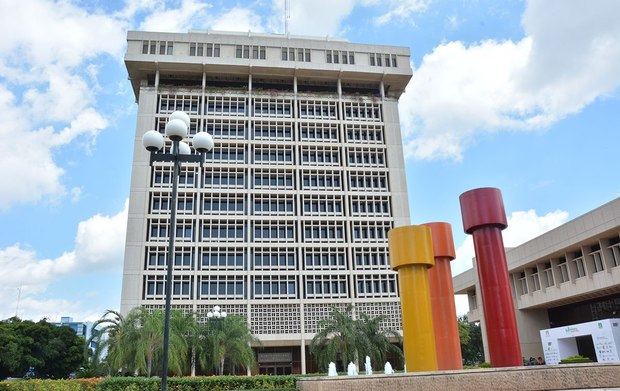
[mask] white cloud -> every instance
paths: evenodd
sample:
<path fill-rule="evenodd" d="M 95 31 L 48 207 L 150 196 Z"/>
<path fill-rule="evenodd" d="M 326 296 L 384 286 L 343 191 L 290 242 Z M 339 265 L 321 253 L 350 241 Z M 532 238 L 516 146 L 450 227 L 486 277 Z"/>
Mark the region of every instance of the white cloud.
<path fill-rule="evenodd" d="M 508 130 L 530 130 L 543 128 L 571 114 L 578 112 L 597 98 L 611 94 L 620 86 L 620 24 L 616 23 L 620 16 L 620 2 L 609 0 L 585 4 L 579 0 L 528 2 L 522 21 L 526 36 L 518 41 L 503 41 L 489 40 L 469 45 L 459 42 L 450 42 L 439 45 L 430 53 L 424 56 L 400 102 L 401 118 L 407 155 L 420 159 L 461 159 L 464 151 L 480 134 Z"/>
<path fill-rule="evenodd" d="M 430 0 L 389 0 L 380 2 L 383 7 L 387 7 L 389 10 L 375 19 L 376 24 L 383 25 L 395 21 L 407 21 L 412 15 L 426 10 L 429 6 Z"/>
<path fill-rule="evenodd" d="M 539 216 L 535 210 L 531 209 L 527 211 L 518 211 L 512 212 L 508 219 L 508 227 L 503 231 L 504 247 L 515 247 L 528 241 L 550 230 L 559 226 L 568 220 L 568 212 L 564 211 L 558 210 Z M 456 250 L 456 260 L 452 262 L 452 272 L 454 276 L 472 267 L 472 258 L 475 256 L 473 242 L 471 235 L 467 235 L 466 239 L 462 243 Z"/>
<path fill-rule="evenodd" d="M 206 11 L 210 6 L 200 1 L 194 0 L 183 0 L 178 8 L 168 8 L 163 3 L 156 7 L 155 10 L 148 14 L 140 25 L 139 29 L 147 31 L 168 32 L 185 32 L 191 28 L 204 28 L 206 25 Z"/>
<path fill-rule="evenodd" d="M 65 252 L 55 258 L 40 259 L 34 250 L 23 246 L 19 243 L 0 249 L 0 302 L 7 303 L 14 303 L 20 288 L 22 298 L 20 308 L 24 308 L 24 312 L 19 315 L 28 314 L 32 318 L 51 315 L 49 311 L 65 311 L 70 302 L 42 296 L 49 284 L 62 277 L 73 276 L 83 273 L 120 267 L 122 263 L 127 221 L 127 203 L 126 201 L 123 210 L 116 214 L 109 216 L 98 214 L 78 223 L 73 250 Z M 0 305 L 0 320 L 13 315 L 15 308 Z"/>
<path fill-rule="evenodd" d="M 356 0 L 295 0 L 290 3 L 290 11 L 289 30 L 291 34 L 298 35 L 327 36 L 338 36 L 342 31 L 342 23 L 351 12 L 356 4 Z M 284 0 L 272 0 L 272 17 L 270 21 L 270 29 L 275 32 L 284 33 Z"/>
<path fill-rule="evenodd" d="M 227 31 L 247 31 L 260 32 L 264 31 L 261 18 L 257 13 L 250 9 L 239 7 L 235 7 L 217 17 L 210 27 L 212 30 Z"/>
<path fill-rule="evenodd" d="M 0 40 L 0 112 L 4 113 L 0 121 L 0 175 L 7 179 L 0 186 L 0 210 L 5 210 L 18 203 L 37 202 L 46 199 L 56 199 L 68 194 L 62 182 L 64 171 L 57 163 L 54 155 L 59 148 L 86 137 L 87 145 L 92 145 L 98 133 L 108 125 L 108 121 L 95 108 L 95 92 L 97 85 L 97 65 L 85 63 L 102 55 L 109 55 L 120 59 L 125 45 L 125 32 L 128 22 L 113 16 L 106 15 L 98 11 L 89 12 L 69 2 L 46 0 L 24 0 L 19 2 L 0 0 L 0 8 L 5 10 L 0 25 L 0 35 L 11 38 Z M 96 35 L 92 32 L 96 25 Z"/>

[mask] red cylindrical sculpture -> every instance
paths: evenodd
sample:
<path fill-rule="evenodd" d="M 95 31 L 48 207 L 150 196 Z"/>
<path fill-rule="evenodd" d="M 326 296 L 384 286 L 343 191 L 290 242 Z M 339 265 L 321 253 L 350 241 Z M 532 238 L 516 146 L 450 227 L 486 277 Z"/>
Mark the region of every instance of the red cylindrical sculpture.
<path fill-rule="evenodd" d="M 522 365 L 522 358 L 516 321 L 515 310 L 508 278 L 508 271 L 505 251 L 501 231 L 507 227 L 507 221 L 502 198 L 500 190 L 495 188 L 481 188 L 471 190 L 461 194 L 460 201 L 464 231 L 473 236 L 478 276 L 481 290 L 483 310 L 486 324 L 488 347 L 492 367 L 499 367 L 518 366 Z"/>
<path fill-rule="evenodd" d="M 428 270 L 434 329 L 438 369 L 445 370 L 462 369 L 462 359 L 456 314 L 454 295 L 450 263 L 456 257 L 451 227 L 450 223 L 440 222 L 422 224 L 431 228 L 432 241 L 435 265 Z"/>

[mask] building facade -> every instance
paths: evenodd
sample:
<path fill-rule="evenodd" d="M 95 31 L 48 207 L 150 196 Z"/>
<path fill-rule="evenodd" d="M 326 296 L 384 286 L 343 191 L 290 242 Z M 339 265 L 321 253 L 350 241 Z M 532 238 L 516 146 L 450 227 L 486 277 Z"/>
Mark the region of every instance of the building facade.
<path fill-rule="evenodd" d="M 522 353 L 526 359 L 542 357 L 543 353 L 540 336 L 540 330 L 611 318 L 618 318 L 620 311 L 620 197 L 601 206 L 517 247 L 506 250 L 510 281 L 514 301 Z M 479 283 L 474 268 L 453 277 L 455 294 L 467 294 L 469 304 L 468 321 L 480 322 L 481 326 L 486 357 L 488 357 L 485 326 Z M 591 339 L 576 340 L 581 354 L 596 358 Z"/>
<path fill-rule="evenodd" d="M 166 162 L 149 165 L 149 156 L 140 143 L 144 132 L 153 129 L 163 132 L 168 115 L 177 109 L 187 112 L 191 117 L 190 136 L 203 129 L 213 136 L 216 144 L 203 165 L 186 163 L 181 169 L 176 233 L 172 307 L 196 314 L 202 322 L 215 304 L 230 314 L 242 315 L 261 344 L 257 356 L 261 373 L 301 373 L 317 371 L 306 348 L 317 330 L 317 323 L 328 316 L 331 305 L 342 309 L 351 303 L 357 312 L 388 315 L 387 327 L 401 328 L 397 275 L 389 269 L 387 230 L 410 222 L 397 101 L 412 75 L 409 48 L 366 45 L 337 40 L 276 35 L 204 32 L 162 33 L 129 32 L 125 61 L 138 106 L 124 267 L 121 312 L 126 313 L 134 307 L 163 308 L 172 166 Z"/>

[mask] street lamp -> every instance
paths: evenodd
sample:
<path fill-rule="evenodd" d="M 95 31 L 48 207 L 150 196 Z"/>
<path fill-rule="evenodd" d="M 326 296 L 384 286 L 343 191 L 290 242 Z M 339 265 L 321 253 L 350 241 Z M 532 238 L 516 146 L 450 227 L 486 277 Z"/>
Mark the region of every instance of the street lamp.
<path fill-rule="evenodd" d="M 150 153 L 150 164 L 157 162 L 173 162 L 172 193 L 170 204 L 171 215 L 170 215 L 167 269 L 165 289 L 165 307 L 163 353 L 162 377 L 161 382 L 161 391 L 167 391 L 167 381 L 169 354 L 169 331 L 172 285 L 172 275 L 174 251 L 174 240 L 176 228 L 177 186 L 181 162 L 191 162 L 203 164 L 204 160 L 204 154 L 213 148 L 214 142 L 210 134 L 206 132 L 200 132 L 193 136 L 192 143 L 194 148 L 200 155 L 192 155 L 189 145 L 181 140 L 187 137 L 190 124 L 190 118 L 185 112 L 175 111 L 170 116 L 165 128 L 165 134 L 172 142 L 172 148 L 170 153 L 155 153 L 164 147 L 164 136 L 156 130 L 147 131 L 143 136 L 143 145 Z"/>
<path fill-rule="evenodd" d="M 213 308 L 213 310 L 208 312 L 207 314 L 207 318 L 210 319 L 222 319 L 227 317 L 227 313 L 223 311 L 220 311 L 220 307 L 216 304 Z"/>

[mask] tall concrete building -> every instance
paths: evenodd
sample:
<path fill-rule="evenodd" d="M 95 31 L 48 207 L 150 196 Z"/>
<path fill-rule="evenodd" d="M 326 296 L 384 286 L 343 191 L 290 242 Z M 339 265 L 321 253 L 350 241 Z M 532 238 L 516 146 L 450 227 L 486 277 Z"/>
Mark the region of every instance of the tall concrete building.
<path fill-rule="evenodd" d="M 230 314 L 242 315 L 261 344 L 257 356 L 261 373 L 303 373 L 317 370 L 307 348 L 320 320 L 328 317 L 332 304 L 341 309 L 353 303 L 356 314 L 387 315 L 386 327 L 401 329 L 397 278 L 388 265 L 387 230 L 410 222 L 397 100 L 412 76 L 409 48 L 358 44 L 341 40 L 264 34 L 193 31 L 186 33 L 130 32 L 125 62 L 138 105 L 121 304 L 124 313 L 137 306 L 163 308 L 172 167 L 167 162 L 149 166 L 149 156 L 140 143 L 143 133 L 154 128 L 163 132 L 169 114 L 180 109 L 191 115 L 190 137 L 202 129 L 213 135 L 216 145 L 203 164 L 184 164 L 180 174 L 172 307 L 197 314 L 202 322 L 215 304 Z"/>
<path fill-rule="evenodd" d="M 540 330 L 577 324 L 598 320 L 620 317 L 620 197 L 521 245 L 506 250 L 510 282 L 514 301 L 522 353 L 525 358 L 543 356 L 543 347 L 541 343 Z M 467 294 L 469 303 L 468 321 L 480 322 L 485 353 L 488 359 L 485 322 L 478 279 L 474 269 L 470 269 L 452 278 L 456 294 Z M 577 338 L 577 344 L 580 354 L 596 359 L 592 337 Z"/>

